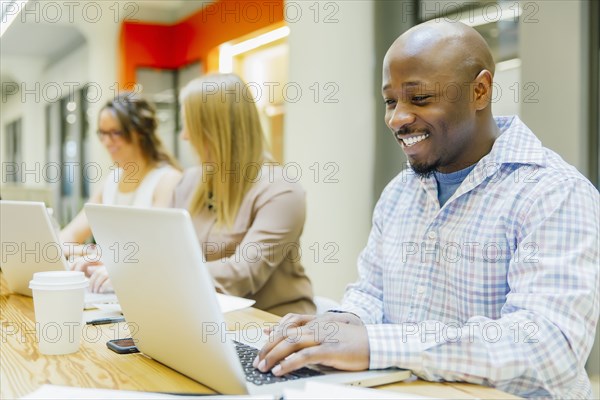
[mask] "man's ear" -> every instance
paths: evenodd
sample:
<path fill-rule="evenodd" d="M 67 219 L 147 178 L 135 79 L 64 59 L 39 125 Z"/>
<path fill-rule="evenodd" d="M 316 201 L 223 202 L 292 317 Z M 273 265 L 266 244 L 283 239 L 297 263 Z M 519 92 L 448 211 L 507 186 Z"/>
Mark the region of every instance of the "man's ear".
<path fill-rule="evenodd" d="M 490 104 L 492 97 L 492 86 L 493 80 L 492 73 L 486 69 L 481 70 L 473 82 L 473 100 L 476 110 L 479 111 L 484 109 Z"/>

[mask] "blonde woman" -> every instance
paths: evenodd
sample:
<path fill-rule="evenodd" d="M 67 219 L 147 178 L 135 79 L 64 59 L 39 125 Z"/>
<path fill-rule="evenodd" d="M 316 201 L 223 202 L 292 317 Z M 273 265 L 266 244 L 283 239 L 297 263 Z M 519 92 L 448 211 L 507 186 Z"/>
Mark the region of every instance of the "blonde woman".
<path fill-rule="evenodd" d="M 305 220 L 305 193 L 300 185 L 286 180 L 281 168 L 271 161 L 265 150 L 263 134 L 255 104 L 242 80 L 234 74 L 212 74 L 191 82 L 182 90 L 181 100 L 184 123 L 183 138 L 189 140 L 202 162 L 199 166 L 186 171 L 174 194 L 173 206 L 190 210 L 198 238 L 216 287 L 220 292 L 255 299 L 256 307 L 275 314 L 315 312 L 311 282 L 306 275 L 300 259 L 299 240 Z"/>

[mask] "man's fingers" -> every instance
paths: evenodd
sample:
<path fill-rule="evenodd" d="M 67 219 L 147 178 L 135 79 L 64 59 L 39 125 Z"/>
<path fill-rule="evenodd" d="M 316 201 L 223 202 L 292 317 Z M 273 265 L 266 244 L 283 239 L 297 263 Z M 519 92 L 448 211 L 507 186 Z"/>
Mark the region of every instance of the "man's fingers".
<path fill-rule="evenodd" d="M 369 368 L 369 345 L 366 327 L 343 323 L 336 321 L 316 319 L 300 327 L 296 327 L 294 335 L 291 330 L 267 353 L 262 357 L 258 369 L 263 372 L 270 370 L 277 376 L 284 375 L 310 364 L 320 364 L 344 370 L 363 370 Z"/>
<path fill-rule="evenodd" d="M 315 339 L 314 331 L 305 326 L 291 328 L 275 346 L 273 346 L 269 352 L 264 354 L 257 366 L 257 368 L 263 372 L 270 370 L 282 360 L 296 352 L 307 347 L 316 346 L 318 343 Z"/>
<path fill-rule="evenodd" d="M 279 326 L 286 325 L 293 325 L 297 324 L 298 325 L 302 324 L 302 320 L 309 316 L 300 315 L 300 314 L 289 313 L 282 317 L 278 324 L 274 326 L 270 326 L 262 330 L 267 334 L 270 334 L 276 331 Z"/>
<path fill-rule="evenodd" d="M 257 368 L 261 360 L 263 360 L 266 355 L 278 344 L 285 339 L 283 331 L 276 329 L 270 332 L 266 343 L 259 351 L 253 363 L 253 367 Z"/>
<path fill-rule="evenodd" d="M 302 349 L 285 359 L 280 361 L 271 371 L 275 376 L 280 376 L 284 375 L 311 364 L 321 364 L 325 358 L 325 354 L 326 349 L 322 346 L 313 346 L 311 347 L 307 347 Z"/>
<path fill-rule="evenodd" d="M 301 326 L 314 319 L 316 317 L 312 315 L 306 315 L 289 313 L 282 318 L 277 326 L 275 326 L 274 331 L 281 327 L 297 326 Z"/>
<path fill-rule="evenodd" d="M 253 364 L 256 369 L 263 358 L 267 354 L 282 341 L 286 339 L 290 333 L 295 334 L 295 330 L 304 325 L 308 322 L 313 320 L 316 317 L 311 315 L 288 314 L 281 319 L 280 323 L 271 329 L 265 329 L 265 333 L 270 334 L 267 342 L 259 352 Z"/>

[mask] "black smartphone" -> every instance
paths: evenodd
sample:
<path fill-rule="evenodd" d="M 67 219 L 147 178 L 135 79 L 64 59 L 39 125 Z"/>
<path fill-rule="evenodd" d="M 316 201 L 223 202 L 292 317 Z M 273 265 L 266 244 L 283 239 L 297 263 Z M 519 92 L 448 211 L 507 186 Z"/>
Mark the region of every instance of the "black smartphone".
<path fill-rule="evenodd" d="M 136 347 L 133 338 L 124 338 L 122 339 L 116 339 L 110 340 L 106 343 L 108 348 L 117 353 L 122 354 L 136 353 L 139 352 L 138 348 Z"/>

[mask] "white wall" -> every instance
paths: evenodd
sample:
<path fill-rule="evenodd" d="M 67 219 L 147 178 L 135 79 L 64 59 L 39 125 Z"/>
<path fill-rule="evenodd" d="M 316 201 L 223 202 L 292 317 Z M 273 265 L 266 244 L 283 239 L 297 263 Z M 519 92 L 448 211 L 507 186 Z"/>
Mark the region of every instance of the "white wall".
<path fill-rule="evenodd" d="M 492 111 L 495 116 L 517 115 L 521 116 L 520 109 L 520 102 L 517 96 L 519 95 L 518 90 L 522 85 L 521 80 L 520 67 L 517 67 L 504 70 L 496 70 L 494 77 L 494 87 Z"/>
<path fill-rule="evenodd" d="M 303 95 L 296 103 L 288 102 L 286 110 L 284 154 L 286 162 L 297 162 L 302 168 L 302 183 L 307 192 L 308 215 L 302 240 L 304 262 L 313 281 L 316 294 L 340 300 L 346 284 L 356 279 L 356 259 L 366 242 L 371 223 L 375 128 L 373 75 L 380 70 L 379 61 L 374 61 L 373 6 L 370 1 L 334 2 L 338 8 L 323 9 L 324 3 L 319 3 L 321 9 L 316 23 L 313 2 L 294 2 L 303 9 L 298 22 L 290 22 L 290 82 L 301 87 Z M 319 95 L 315 102 L 315 90 L 311 90 L 316 81 L 319 87 Z M 325 97 L 328 93 L 338 103 L 325 103 Z M 314 169 L 309 168 L 319 162 L 319 177 L 315 177 Z M 337 179 L 337 183 L 325 183 L 325 176 Z M 326 16 L 337 19 L 337 22 L 323 23 Z M 326 263 L 325 259 L 329 254 L 334 262 Z M 296 15 L 288 11 L 295 21 Z M 317 246 L 319 251 L 315 261 Z"/>
<path fill-rule="evenodd" d="M 589 30 L 585 13 L 585 1 L 557 0 L 528 2 L 528 7 L 521 17 L 522 21 L 519 25 L 519 53 L 522 61 L 521 74 L 521 85 L 531 84 L 529 93 L 533 93 L 531 87 L 539 89 L 530 102 L 522 101 L 521 106 L 521 114 L 524 121 L 541 140 L 544 145 L 560 154 L 567 162 L 577 167 L 585 175 L 588 167 L 587 144 L 587 70 L 589 63 L 586 52 Z M 527 14 L 529 22 L 525 22 L 523 17 Z"/>
<path fill-rule="evenodd" d="M 538 103 L 526 102 L 521 103 L 521 113 L 523 119 L 541 140 L 543 144 L 560 154 L 566 161 L 575 166 L 586 176 L 588 172 L 588 155 L 587 151 L 588 135 L 588 84 L 587 80 L 589 63 L 587 52 L 589 29 L 586 3 L 581 1 L 561 1 L 538 1 L 534 17 L 538 22 L 521 23 L 519 32 L 520 54 L 522 61 L 522 83 L 532 82 L 540 88 L 536 98 Z M 588 372 L 592 374 L 600 374 L 600 333 L 597 332 L 594 347 L 588 361 Z"/>
<path fill-rule="evenodd" d="M 31 173 L 26 175 L 23 179 L 27 179 L 27 184 L 33 186 L 43 186 L 43 182 L 35 171 L 35 163 L 44 158 L 44 146 L 39 146 L 39 138 L 44 139 L 44 128 L 43 111 L 44 102 L 43 87 L 39 78 L 43 70 L 44 60 L 34 57 L 6 57 L 2 62 L 2 71 L 9 74 L 18 82 L 19 88 L 17 93 L 2 99 L 0 123 L 2 127 L 2 133 L 0 139 L 3 147 L 5 140 L 5 132 L 6 124 L 22 117 L 22 128 L 21 138 L 22 154 L 22 165 L 17 167 L 21 170 L 24 164 Z M 23 117 L 31 115 L 37 117 Z M 4 174 L 1 179 L 4 180 Z"/>
<path fill-rule="evenodd" d="M 36 57 L 16 57 L 12 56 L 2 57 L 2 71 L 12 76 L 29 93 L 20 92 L 8 98 L 6 102 L 2 102 L 0 143 L 5 143 L 4 132 L 6 124 L 22 116 L 23 161 L 29 170 L 36 164 L 46 162 L 46 119 L 45 108 L 48 104 L 60 101 L 61 97 L 69 94 L 70 90 L 82 88 L 84 84 L 91 83 L 100 89 L 97 97 L 94 93 L 95 100 L 90 106 L 90 132 L 95 132 L 97 121 L 97 111 L 115 92 L 118 45 L 118 35 L 120 24 L 108 17 L 95 23 L 88 22 L 81 18 L 77 18 L 73 21 L 64 21 L 57 23 L 77 28 L 86 38 L 86 44 L 78 47 L 51 64 L 47 59 Z M 92 137 L 89 150 L 90 160 L 99 163 L 103 169 L 103 176 L 107 176 L 108 171 L 111 164 L 109 156 L 99 142 Z M 47 186 L 42 173 L 27 174 L 24 184 L 28 186 Z M 101 4 L 107 17 L 112 15 L 108 8 L 112 3 Z M 92 190 L 98 187 L 100 180 Z"/>
<path fill-rule="evenodd" d="M 57 84 L 64 89 L 64 94 L 67 94 L 67 87 L 64 82 L 76 82 L 80 84 L 74 88 L 80 89 L 84 83 L 89 81 L 89 45 L 83 45 L 76 48 L 59 60 L 47 66 L 40 80 L 46 84 L 52 82 Z M 47 100 L 53 100 L 50 95 Z"/>
<path fill-rule="evenodd" d="M 121 22 L 107 18 L 95 23 L 90 23 L 82 20 L 78 20 L 78 27 L 86 38 L 89 48 L 88 57 L 87 82 L 100 89 L 89 108 L 89 114 L 93 117 L 89 118 L 89 131 L 92 135 L 92 140 L 90 140 L 89 159 L 100 164 L 103 169 L 103 178 L 107 177 L 112 163 L 110 157 L 99 140 L 95 140 L 93 133 L 97 131 L 97 116 L 101 107 L 118 92 L 117 79 L 118 51 L 118 37 L 120 30 Z M 111 2 L 99 2 L 104 10 L 103 15 L 112 15 L 110 12 Z M 92 187 L 92 191 L 97 190 L 104 180 L 95 183 Z"/>

